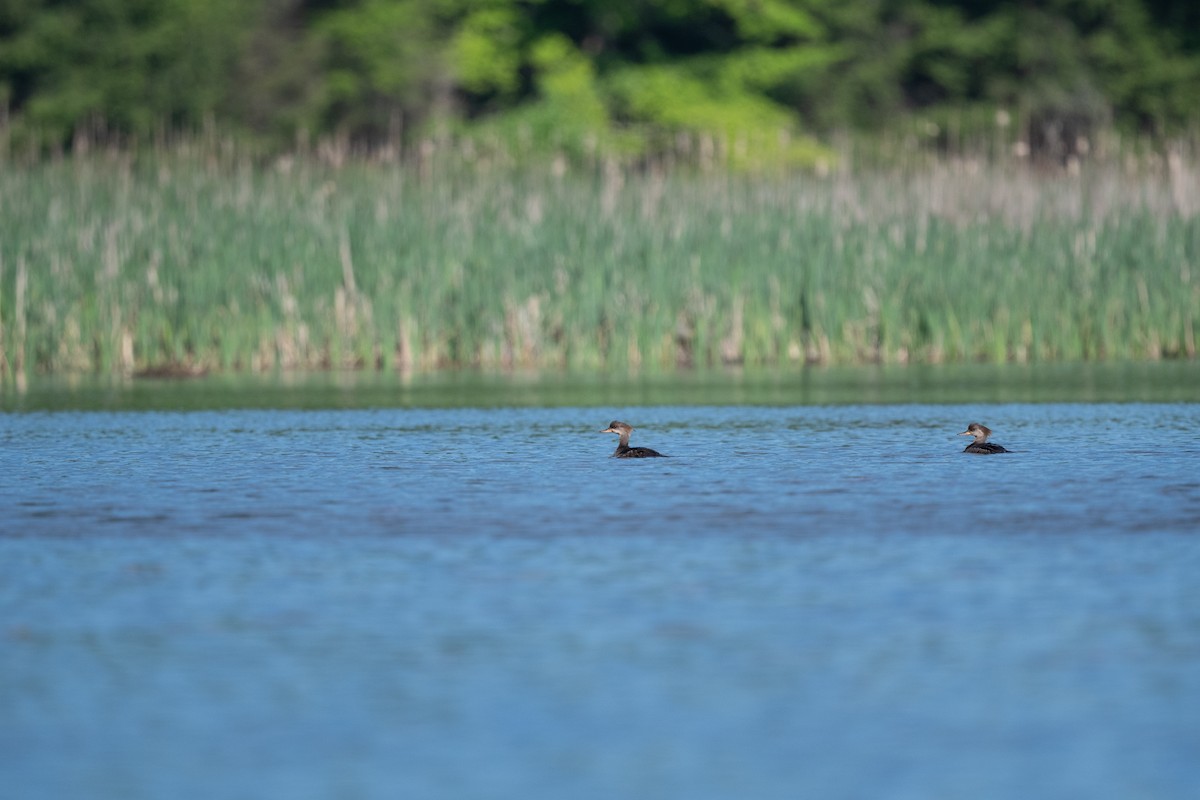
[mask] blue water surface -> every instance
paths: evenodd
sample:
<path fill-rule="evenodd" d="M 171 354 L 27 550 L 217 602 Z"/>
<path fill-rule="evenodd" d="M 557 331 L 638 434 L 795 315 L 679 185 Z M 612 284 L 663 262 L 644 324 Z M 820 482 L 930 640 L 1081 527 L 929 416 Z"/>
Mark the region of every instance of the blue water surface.
<path fill-rule="evenodd" d="M 1194 798 L 1200 771 L 1200 404 L 548 408 L 26 413 L 0 415 L 0 796 L 7 798 L 888 798 Z M 669 453 L 668 459 L 612 460 L 614 437 L 597 433 L 615 416 L 637 426 L 633 441 Z M 1010 455 L 966 456 L 957 433 L 976 420 L 989 424 Z"/>

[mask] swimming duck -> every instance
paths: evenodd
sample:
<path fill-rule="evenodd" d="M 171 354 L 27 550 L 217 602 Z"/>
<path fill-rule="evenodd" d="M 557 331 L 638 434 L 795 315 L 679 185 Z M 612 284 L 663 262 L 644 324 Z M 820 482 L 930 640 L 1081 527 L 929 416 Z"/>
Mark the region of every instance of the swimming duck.
<path fill-rule="evenodd" d="M 644 447 L 629 447 L 629 441 L 630 435 L 634 428 L 626 423 L 614 420 L 600 433 L 613 433 L 619 435 L 619 442 L 612 457 L 624 458 L 664 457 L 664 455 L 650 448 Z"/>
<path fill-rule="evenodd" d="M 974 441 L 965 448 L 963 452 L 977 454 L 990 454 L 1011 452 L 999 445 L 987 442 L 987 438 L 991 435 L 992 431 L 980 423 L 973 422 L 968 425 L 966 430 L 957 435 L 968 435 L 974 437 Z"/>

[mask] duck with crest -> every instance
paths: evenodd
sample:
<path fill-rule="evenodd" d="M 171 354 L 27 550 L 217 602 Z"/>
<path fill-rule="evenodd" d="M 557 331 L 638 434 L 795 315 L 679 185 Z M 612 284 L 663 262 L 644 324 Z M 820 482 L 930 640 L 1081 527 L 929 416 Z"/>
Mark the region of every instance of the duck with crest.
<path fill-rule="evenodd" d="M 974 437 L 974 441 L 966 446 L 964 453 L 981 454 L 993 454 L 1010 452 L 1001 445 L 987 442 L 987 438 L 991 435 L 992 431 L 987 427 L 979 423 L 973 422 L 968 425 L 966 430 L 957 435 L 968 435 Z"/>
<path fill-rule="evenodd" d="M 611 433 L 619 435 L 619 441 L 613 457 L 624 458 L 666 457 L 664 455 L 648 447 L 631 447 L 629 443 L 630 435 L 634 428 L 627 423 L 614 420 L 600 433 Z"/>

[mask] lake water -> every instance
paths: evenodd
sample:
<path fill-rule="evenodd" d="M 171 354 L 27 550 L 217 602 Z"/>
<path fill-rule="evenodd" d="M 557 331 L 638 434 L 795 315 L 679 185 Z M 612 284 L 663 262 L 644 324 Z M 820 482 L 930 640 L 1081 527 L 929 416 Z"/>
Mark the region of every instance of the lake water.
<path fill-rule="evenodd" d="M 1197 402 L 895 403 L 816 405 L 741 402 L 617 404 L 598 386 L 603 403 L 517 403 L 498 390 L 472 407 L 369 407 L 377 397 L 344 387 L 315 409 L 301 386 L 219 408 L 202 383 L 152 389 L 64 390 L 7 401 L 0 436 L 0 798 L 230 798 L 914 798 L 1195 798 L 1200 778 L 1200 406 Z M 615 417 L 638 426 L 633 441 L 669 453 L 669 459 L 613 460 L 614 436 L 597 433 Z M 1010 455 L 966 456 L 957 433 L 978 419 Z"/>

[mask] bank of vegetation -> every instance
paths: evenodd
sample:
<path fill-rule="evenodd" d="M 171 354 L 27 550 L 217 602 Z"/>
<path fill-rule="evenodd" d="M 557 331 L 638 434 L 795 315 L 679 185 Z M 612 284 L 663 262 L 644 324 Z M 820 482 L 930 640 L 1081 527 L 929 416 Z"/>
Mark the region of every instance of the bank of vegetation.
<path fill-rule="evenodd" d="M 0 380 L 38 372 L 187 374 L 215 370 L 324 369 L 664 369 L 751 365 L 1193 358 L 1200 301 L 1200 5 L 1160 0 L 1005 2 L 998 0 L 670 0 L 620 4 L 597 0 L 29 0 L 0 5 Z"/>
<path fill-rule="evenodd" d="M 1089 163 L 1071 174 L 976 161 L 941 161 L 892 172 L 837 170 L 772 176 L 623 169 L 599 160 L 590 168 L 512 168 L 473 161 L 470 152 L 428 153 L 425 164 L 285 158 L 264 164 L 210 147 L 180 147 L 158 155 L 98 154 L 7 169 L 0 176 L 4 235 L 0 243 L 0 374 L 77 371 L 110 373 L 349 368 L 422 371 L 451 368 L 596 370 L 755 365 L 1193 358 L 1200 318 L 1200 164 L 1184 154 Z"/>

